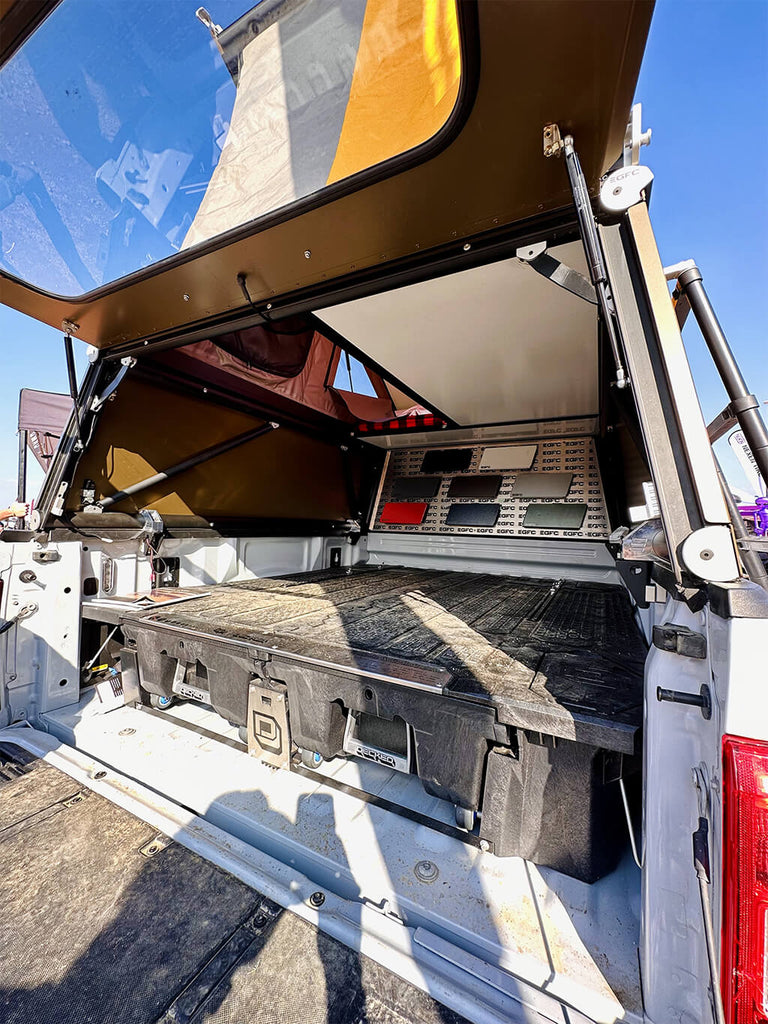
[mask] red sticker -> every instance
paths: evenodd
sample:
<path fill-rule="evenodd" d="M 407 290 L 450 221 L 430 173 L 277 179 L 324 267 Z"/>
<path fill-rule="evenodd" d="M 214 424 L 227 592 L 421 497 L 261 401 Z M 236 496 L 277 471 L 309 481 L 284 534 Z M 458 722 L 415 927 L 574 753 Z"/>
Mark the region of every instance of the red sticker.
<path fill-rule="evenodd" d="M 428 502 L 389 502 L 384 505 L 380 518 L 380 522 L 389 524 L 406 525 L 418 525 L 423 522 L 428 506 Z"/>

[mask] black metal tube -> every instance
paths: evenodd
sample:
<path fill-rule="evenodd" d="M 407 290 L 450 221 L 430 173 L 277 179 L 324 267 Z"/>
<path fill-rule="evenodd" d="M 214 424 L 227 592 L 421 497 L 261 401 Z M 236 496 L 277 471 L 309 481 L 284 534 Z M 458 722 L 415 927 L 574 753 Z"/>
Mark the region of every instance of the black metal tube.
<path fill-rule="evenodd" d="M 768 432 L 759 410 L 759 405 L 749 390 L 703 285 L 701 271 L 694 266 L 680 273 L 678 285 L 687 298 L 725 387 L 736 416 L 754 457 L 759 471 L 764 480 L 768 483 Z"/>
<path fill-rule="evenodd" d="M 272 431 L 278 428 L 276 424 L 269 423 L 262 426 L 215 445 L 136 483 L 115 494 L 103 499 L 99 503 L 102 509 L 108 508 L 126 498 L 213 458 Z"/>
<path fill-rule="evenodd" d="M 28 432 L 25 430 L 19 430 L 19 437 L 18 473 L 17 494 L 17 500 L 20 502 L 26 502 L 27 469 L 27 448 Z"/>
<path fill-rule="evenodd" d="M 78 389 L 76 375 L 76 368 L 71 335 L 67 332 L 64 337 L 64 344 L 70 393 L 73 403 L 73 410 L 75 421 L 77 438 L 82 450 L 82 441 L 81 427 L 78 406 Z"/>

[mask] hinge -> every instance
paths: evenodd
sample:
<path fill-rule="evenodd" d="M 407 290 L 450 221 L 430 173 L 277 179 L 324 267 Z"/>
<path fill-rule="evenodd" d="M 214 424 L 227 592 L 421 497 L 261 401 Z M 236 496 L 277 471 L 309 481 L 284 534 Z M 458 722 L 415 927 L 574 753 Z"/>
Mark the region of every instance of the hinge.
<path fill-rule="evenodd" d="M 541 242 L 518 248 L 515 255 L 523 263 L 528 265 L 538 273 L 563 289 L 594 305 L 598 302 L 594 286 L 579 272 L 564 264 L 547 252 L 547 242 Z"/>

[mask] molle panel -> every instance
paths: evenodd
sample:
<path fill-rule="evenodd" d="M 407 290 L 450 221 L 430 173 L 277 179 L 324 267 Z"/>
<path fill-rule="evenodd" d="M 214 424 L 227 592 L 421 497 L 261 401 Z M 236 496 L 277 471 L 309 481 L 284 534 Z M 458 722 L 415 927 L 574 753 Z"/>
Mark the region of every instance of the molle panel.
<path fill-rule="evenodd" d="M 374 532 L 390 532 L 569 539 L 605 541 L 610 531 L 603 489 L 593 437 L 574 435 L 559 437 L 544 436 L 546 424 L 537 424 L 542 434 L 535 442 L 516 445 L 468 445 L 462 448 L 399 448 L 392 450 L 371 527 Z M 381 515 L 388 503 L 428 472 L 440 475 L 441 483 L 422 518 L 393 518 Z M 538 518 L 542 506 L 552 507 L 551 518 Z M 499 507 L 495 516 L 492 502 Z M 516 462 L 527 468 L 514 468 Z"/>

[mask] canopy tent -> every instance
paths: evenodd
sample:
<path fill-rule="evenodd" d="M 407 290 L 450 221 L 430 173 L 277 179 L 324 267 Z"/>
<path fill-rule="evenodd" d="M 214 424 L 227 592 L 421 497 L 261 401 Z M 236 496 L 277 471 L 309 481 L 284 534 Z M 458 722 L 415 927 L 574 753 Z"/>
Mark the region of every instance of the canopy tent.
<path fill-rule="evenodd" d="M 19 440 L 19 499 L 24 501 L 26 486 L 26 450 L 28 446 L 41 467 L 46 470 L 71 413 L 72 407 L 72 398 L 68 395 L 23 388 L 20 392 L 18 424 Z"/>

